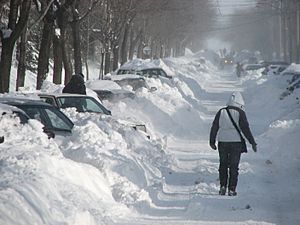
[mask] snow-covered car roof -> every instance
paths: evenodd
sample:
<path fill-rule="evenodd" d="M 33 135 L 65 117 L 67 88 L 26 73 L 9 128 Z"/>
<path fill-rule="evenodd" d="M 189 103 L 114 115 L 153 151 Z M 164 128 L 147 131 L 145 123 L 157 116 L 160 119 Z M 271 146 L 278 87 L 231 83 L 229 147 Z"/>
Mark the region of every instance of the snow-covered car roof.
<path fill-rule="evenodd" d="M 45 95 L 57 97 L 64 97 L 68 96 L 73 97 L 79 97 L 88 96 L 86 95 L 78 94 L 62 93 L 50 93 L 42 92 L 37 95 Z"/>
<path fill-rule="evenodd" d="M 132 74 L 119 74 L 117 75 L 112 75 L 108 76 L 112 79 L 110 80 L 117 81 L 127 79 L 142 79 L 144 78 L 140 75 Z"/>
<path fill-rule="evenodd" d="M 138 71 L 140 70 L 153 68 L 159 69 L 163 69 L 168 75 L 173 76 L 174 76 L 174 72 L 170 70 L 169 66 L 166 65 L 164 61 L 164 60 L 159 59 L 150 61 L 148 60 L 135 59 L 131 61 L 126 63 L 119 68 L 114 72 L 116 72 L 119 70 L 133 70 Z"/>
<path fill-rule="evenodd" d="M 108 100 L 112 101 L 119 100 L 126 98 L 134 98 L 135 94 L 134 92 L 127 89 L 123 88 L 118 84 L 114 81 L 108 80 L 91 80 L 86 83 L 86 86 L 98 94 L 96 96 L 102 100 Z"/>
<path fill-rule="evenodd" d="M 281 71 L 281 75 L 291 74 L 298 75 L 300 76 L 300 64 L 291 64 L 290 66 L 286 68 L 282 73 Z"/>
<path fill-rule="evenodd" d="M 120 85 L 119 86 L 116 82 L 109 80 L 89 80 L 91 81 L 87 81 L 86 84 L 87 87 L 93 90 L 120 90 L 122 89 Z"/>
<path fill-rule="evenodd" d="M 5 112 L 20 112 L 26 114 L 25 112 L 18 108 L 18 107 L 5 104 L 0 103 L 0 114 L 4 113 Z"/>

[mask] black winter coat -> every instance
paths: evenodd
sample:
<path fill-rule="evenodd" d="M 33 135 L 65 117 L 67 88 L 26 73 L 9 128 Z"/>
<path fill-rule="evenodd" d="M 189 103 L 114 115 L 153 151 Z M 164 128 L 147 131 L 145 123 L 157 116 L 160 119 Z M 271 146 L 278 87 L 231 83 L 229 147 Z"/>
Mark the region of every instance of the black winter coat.
<path fill-rule="evenodd" d="M 84 80 L 81 75 L 73 75 L 70 81 L 67 83 L 62 92 L 65 93 L 77 94 L 81 94 L 86 95 L 86 87 L 84 81 Z"/>

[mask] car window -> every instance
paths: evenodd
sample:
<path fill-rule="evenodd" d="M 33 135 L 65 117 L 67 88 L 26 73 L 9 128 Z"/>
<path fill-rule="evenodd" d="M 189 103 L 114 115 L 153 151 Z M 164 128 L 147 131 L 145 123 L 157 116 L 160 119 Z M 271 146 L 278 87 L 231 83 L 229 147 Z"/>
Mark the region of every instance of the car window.
<path fill-rule="evenodd" d="M 54 106 L 55 106 L 55 103 L 53 98 L 51 97 L 41 96 L 40 99 L 45 102 Z"/>
<path fill-rule="evenodd" d="M 45 111 L 46 115 L 48 118 L 52 128 L 66 130 L 71 130 L 73 126 L 69 121 L 64 118 L 64 116 L 62 117 L 60 112 L 57 110 L 52 109 L 54 108 L 46 108 Z"/>
<path fill-rule="evenodd" d="M 150 74 L 148 70 L 143 70 L 141 71 L 143 75 L 145 75 Z"/>
<path fill-rule="evenodd" d="M 157 69 L 153 69 L 152 71 L 152 75 L 158 76 L 159 75 L 159 71 Z"/>
<path fill-rule="evenodd" d="M 47 122 L 43 120 L 43 117 L 41 111 L 40 112 L 39 108 L 35 107 L 30 107 L 26 106 L 26 107 L 23 106 L 22 108 L 30 118 L 38 120 L 44 124 L 45 123 Z"/>
<path fill-rule="evenodd" d="M 61 107 L 64 108 L 75 107 L 78 112 L 90 112 L 101 113 L 109 115 L 110 114 L 108 110 L 98 102 L 95 99 L 87 97 L 59 97 L 58 99 L 61 104 Z"/>
<path fill-rule="evenodd" d="M 23 105 L 17 107 L 21 108 L 30 118 L 39 120 L 46 128 L 51 129 L 67 130 L 71 130 L 73 126 L 73 123 L 60 111 L 57 108 L 53 107 L 47 107 L 38 105 L 34 106 Z"/>
<path fill-rule="evenodd" d="M 93 101 L 90 99 L 85 99 L 86 103 L 86 108 L 85 108 L 86 110 L 85 111 L 91 112 L 95 112 L 104 113 L 103 109 Z"/>
<path fill-rule="evenodd" d="M 61 108 L 77 108 L 75 109 L 79 112 L 84 112 L 84 107 L 86 103 L 85 103 L 84 99 L 77 97 L 59 97 L 58 99 L 61 105 Z"/>
<path fill-rule="evenodd" d="M 119 75 L 128 74 L 135 74 L 135 70 L 123 69 L 119 69 L 121 70 L 118 70 L 117 74 Z"/>
<path fill-rule="evenodd" d="M 167 77 L 167 74 L 162 70 L 160 70 L 160 72 L 161 76 L 166 77 Z"/>

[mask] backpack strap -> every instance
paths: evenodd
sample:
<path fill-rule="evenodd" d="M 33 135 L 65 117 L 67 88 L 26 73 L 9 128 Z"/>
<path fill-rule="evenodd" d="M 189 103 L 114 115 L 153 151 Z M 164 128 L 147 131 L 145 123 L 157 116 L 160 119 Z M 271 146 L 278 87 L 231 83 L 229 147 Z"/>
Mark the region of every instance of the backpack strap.
<path fill-rule="evenodd" d="M 241 132 L 237 125 L 233 119 L 231 114 L 228 108 L 229 107 L 223 109 L 225 109 L 226 110 L 229 117 L 233 125 L 239 134 L 239 135 L 241 139 L 241 141 L 245 141 L 246 140 L 242 137 Z"/>

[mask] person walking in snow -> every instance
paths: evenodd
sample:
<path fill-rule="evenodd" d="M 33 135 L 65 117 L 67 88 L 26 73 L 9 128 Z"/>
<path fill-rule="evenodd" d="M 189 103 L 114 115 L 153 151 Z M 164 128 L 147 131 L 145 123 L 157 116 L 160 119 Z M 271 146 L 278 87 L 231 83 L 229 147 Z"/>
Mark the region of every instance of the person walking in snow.
<path fill-rule="evenodd" d="M 84 80 L 84 77 L 82 73 L 78 74 L 76 74 L 72 76 L 69 82 L 67 83 L 62 92 L 65 93 L 77 94 L 81 94 L 86 95 L 86 88 Z"/>
<path fill-rule="evenodd" d="M 217 113 L 212 124 L 210 132 L 210 140 L 209 144 L 212 149 L 217 150 L 216 141 L 216 136 L 218 139 L 219 165 L 220 190 L 219 192 L 220 195 L 225 195 L 228 187 L 228 195 L 233 196 L 237 195 L 236 189 L 238 180 L 238 174 L 240 158 L 242 153 L 247 151 L 245 140 L 242 135 L 243 134 L 247 139 L 250 143 L 254 152 L 257 152 L 257 145 L 251 132 L 244 108 L 244 101 L 242 96 L 240 92 L 235 92 L 231 95 L 226 108 L 221 108 Z"/>
<path fill-rule="evenodd" d="M 237 77 L 241 77 L 241 76 L 243 69 L 243 65 L 242 64 L 238 62 L 236 65 L 236 73 Z"/>

